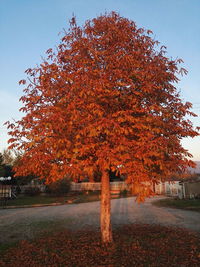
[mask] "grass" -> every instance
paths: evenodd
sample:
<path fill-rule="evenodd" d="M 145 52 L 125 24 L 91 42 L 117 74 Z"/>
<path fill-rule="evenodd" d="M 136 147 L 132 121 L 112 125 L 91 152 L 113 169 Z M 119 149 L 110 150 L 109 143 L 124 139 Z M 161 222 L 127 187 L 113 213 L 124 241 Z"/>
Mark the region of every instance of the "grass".
<path fill-rule="evenodd" d="M 114 243 L 108 246 L 101 243 L 100 232 L 88 230 L 75 232 L 65 231 L 49 234 L 31 241 L 24 240 L 16 245 L 9 248 L 2 253 L 0 259 L 0 266 L 4 267 L 13 266 L 36 266 L 40 267 L 45 266 L 74 266 L 78 267 L 95 266 L 110 266 L 114 267 L 129 266 L 145 267 L 184 266 L 200 266 L 200 235 L 182 229 L 167 227 L 156 225 L 137 225 L 133 224 L 118 228 L 113 231 Z"/>
<path fill-rule="evenodd" d="M 18 198 L 10 200 L 8 200 L 6 206 L 22 206 L 27 205 L 29 206 L 34 205 L 58 203 L 64 204 L 70 203 L 77 203 L 86 202 L 95 201 L 99 200 L 99 194 L 95 193 L 91 193 L 87 195 L 85 194 L 79 193 L 74 193 L 72 194 L 70 193 L 65 196 L 58 196 L 46 195 L 28 196 L 22 195 L 18 196 Z"/>
<path fill-rule="evenodd" d="M 64 204 L 71 203 L 75 204 L 82 203 L 91 202 L 100 200 L 100 193 L 95 191 L 93 192 L 86 192 L 88 193 L 79 192 L 69 193 L 65 196 L 54 196 L 48 195 L 28 196 L 20 195 L 15 199 L 11 199 L 6 202 L 6 206 L 22 206 L 41 205 L 46 204 L 46 205 L 54 203 L 59 203 Z M 125 197 L 121 195 L 117 197 L 117 198 L 121 197 Z M 112 198 L 116 198 L 116 197 L 117 196 L 112 196 Z"/>
<path fill-rule="evenodd" d="M 5 243 L 1 244 L 0 242 L 0 256 L 4 254 L 5 253 L 7 252 L 5 251 L 9 251 L 8 250 L 17 246 L 18 242 L 7 242 L 9 243 Z"/>
<path fill-rule="evenodd" d="M 200 199 L 173 199 L 169 198 L 171 199 L 163 199 L 153 202 L 153 206 L 154 205 L 161 207 L 166 207 L 182 209 L 186 210 L 190 210 L 200 212 Z"/>
<path fill-rule="evenodd" d="M 52 233 L 56 233 L 64 230 L 68 228 L 66 227 L 73 224 L 73 219 L 69 218 L 62 219 L 58 218 L 52 218 L 54 219 L 48 218 L 40 219 L 38 220 L 37 218 L 31 221 L 26 221 L 26 220 L 12 224 L 9 224 L 5 227 L 0 227 L 1 236 L 0 237 L 0 252 L 6 248 L 13 245 L 14 244 L 21 240 L 32 240 L 38 237 L 51 235 Z"/>
<path fill-rule="evenodd" d="M 14 199 L 8 200 L 6 206 L 15 206 L 32 205 L 43 204 L 60 203 L 64 203 L 64 202 L 66 198 L 64 197 L 60 197 L 44 196 L 40 195 L 36 196 L 25 196 L 21 195 Z"/>
<path fill-rule="evenodd" d="M 5 253 L 8 249 L 13 248 L 17 246 L 19 242 L 19 240 L 34 240 L 34 239 L 43 237 L 51 235 L 52 233 L 56 234 L 57 233 L 65 230 L 66 228 L 66 224 L 72 221 L 69 217 L 68 219 L 63 219 L 51 220 L 47 219 L 38 221 L 33 221 L 30 223 L 23 222 L 16 224 L 9 225 L 5 228 L 1 230 L 1 234 L 6 236 L 7 238 L 1 240 L 0 245 L 0 255 Z"/>

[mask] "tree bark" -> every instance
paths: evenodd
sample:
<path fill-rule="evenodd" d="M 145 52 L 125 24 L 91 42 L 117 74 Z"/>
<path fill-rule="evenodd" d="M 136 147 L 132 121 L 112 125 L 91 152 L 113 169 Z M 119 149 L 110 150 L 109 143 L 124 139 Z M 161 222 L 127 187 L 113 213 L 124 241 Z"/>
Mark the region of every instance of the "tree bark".
<path fill-rule="evenodd" d="M 110 191 L 110 182 L 109 175 L 108 171 L 104 171 L 102 172 L 101 185 L 101 213 L 100 218 L 101 232 L 102 242 L 105 243 L 109 243 L 113 242 L 111 224 L 111 210 Z"/>

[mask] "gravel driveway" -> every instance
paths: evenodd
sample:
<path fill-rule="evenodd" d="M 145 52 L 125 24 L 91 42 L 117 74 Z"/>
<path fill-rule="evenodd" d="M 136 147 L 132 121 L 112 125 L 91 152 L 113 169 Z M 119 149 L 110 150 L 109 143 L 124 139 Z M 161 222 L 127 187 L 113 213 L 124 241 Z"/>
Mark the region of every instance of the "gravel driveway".
<path fill-rule="evenodd" d="M 31 208 L 5 209 L 0 209 L 0 242 L 10 242 L 33 237 L 47 230 L 50 232 L 54 230 L 66 228 L 71 230 L 75 230 L 87 228 L 99 228 L 99 220 L 100 202 L 92 202 L 88 203 L 66 205 Z M 152 202 L 162 198 L 160 197 L 155 197 L 147 200 L 142 204 L 137 204 L 134 197 L 130 198 L 114 199 L 112 201 L 112 223 L 113 227 L 117 227 L 117 226 L 130 223 L 137 223 L 169 225 L 179 227 L 181 227 L 200 232 L 200 213 L 192 211 L 181 210 L 161 207 L 152 206 Z"/>

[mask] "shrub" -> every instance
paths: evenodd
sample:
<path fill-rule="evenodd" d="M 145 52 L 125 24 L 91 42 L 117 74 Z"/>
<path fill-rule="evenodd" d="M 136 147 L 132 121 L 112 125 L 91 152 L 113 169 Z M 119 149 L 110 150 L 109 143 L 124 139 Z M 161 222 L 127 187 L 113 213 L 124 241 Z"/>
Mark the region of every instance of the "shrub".
<path fill-rule="evenodd" d="M 24 192 L 25 195 L 31 196 L 35 196 L 40 194 L 41 192 L 39 187 L 33 186 L 35 187 L 27 187 Z"/>
<path fill-rule="evenodd" d="M 19 185 L 15 186 L 12 190 L 12 191 L 15 195 L 19 195 L 21 193 L 21 189 Z"/>
<path fill-rule="evenodd" d="M 98 190 L 86 190 L 84 191 L 80 191 L 79 194 L 80 194 L 83 193 L 81 194 L 92 195 L 98 195 L 102 192 Z"/>
<path fill-rule="evenodd" d="M 59 196 L 67 194 L 70 190 L 70 180 L 66 178 L 61 179 L 63 180 L 59 180 L 50 184 L 46 186 L 46 193 L 51 194 L 57 196 Z"/>
<path fill-rule="evenodd" d="M 128 193 L 127 189 L 122 190 L 120 191 L 120 195 L 125 197 L 125 195 L 126 197 Z"/>

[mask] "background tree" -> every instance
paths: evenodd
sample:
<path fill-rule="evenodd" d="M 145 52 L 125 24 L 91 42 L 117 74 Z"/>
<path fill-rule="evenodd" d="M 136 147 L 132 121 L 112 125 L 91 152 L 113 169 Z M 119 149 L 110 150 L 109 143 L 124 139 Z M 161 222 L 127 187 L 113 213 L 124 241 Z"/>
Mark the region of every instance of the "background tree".
<path fill-rule="evenodd" d="M 5 180 L 0 182 L 3 184 L 16 184 L 16 180 L 17 179 L 13 178 L 14 174 L 13 170 L 14 156 L 12 152 L 13 151 L 7 150 L 9 149 L 4 149 L 2 154 L 1 152 L 0 155 L 0 177 L 11 177 L 11 180 Z"/>
<path fill-rule="evenodd" d="M 3 160 L 3 164 L 11 166 L 13 165 L 15 157 L 14 156 L 11 150 L 7 149 L 4 149 L 2 154 Z"/>
<path fill-rule="evenodd" d="M 37 176 L 31 173 L 27 173 L 27 174 L 28 175 L 24 176 L 19 175 L 21 176 L 13 175 L 15 176 L 13 180 L 19 185 L 25 185 L 30 184 L 32 180 L 37 179 Z M 13 160 L 13 164 L 12 169 L 14 170 L 19 165 L 23 166 L 23 156 L 24 152 L 21 150 L 12 150 L 12 152 L 14 156 Z M 45 182 L 42 179 L 40 180 L 41 184 Z"/>
<path fill-rule="evenodd" d="M 2 154 L 1 152 L 0 155 L 0 176 L 5 177 L 10 177 L 8 176 L 12 177 L 13 175 L 12 167 L 14 160 L 14 158 L 11 151 L 7 149 L 4 149 Z"/>
<path fill-rule="evenodd" d="M 4 177 L 5 175 L 5 169 L 3 163 L 3 156 L 1 152 L 0 154 L 0 177 Z"/>
<path fill-rule="evenodd" d="M 14 167 L 17 167 L 19 163 L 20 164 L 23 165 L 22 157 L 24 152 L 16 150 L 12 150 L 4 149 L 2 154 L 1 152 L 0 155 L 0 177 L 11 177 L 11 180 L 7 180 L 1 183 L 5 184 L 20 185 L 25 185 L 29 183 L 34 179 L 37 178 L 36 176 L 29 174 L 25 176 L 16 176 L 16 174 L 14 178 L 15 170 L 14 172 Z"/>
<path fill-rule="evenodd" d="M 190 111 L 191 103 L 183 103 L 175 86 L 180 73 L 185 74 L 186 70 L 179 67 L 181 59 L 173 60 L 166 57 L 164 46 L 160 47 L 157 41 L 151 38 L 152 32 L 136 27 L 135 23 L 112 12 L 87 21 L 83 27 L 77 26 L 75 18 L 70 21 L 70 29 L 66 32 L 55 52 L 51 49 L 47 50 L 47 58 L 36 68 L 26 70 L 28 83 L 20 100 L 25 104 L 21 109 L 26 115 L 16 123 L 8 123 L 8 127 L 11 131 L 10 148 L 23 149 L 25 152 L 22 158 L 23 164 L 16 167 L 16 175 L 26 175 L 31 173 L 46 179 L 47 183 L 60 179 L 68 174 L 76 181 L 78 177 L 89 177 L 92 181 L 94 173 L 101 173 L 102 192 L 101 197 L 101 229 L 103 242 L 112 242 L 112 235 L 110 217 L 110 204 L 109 171 L 115 172 L 126 177 L 127 182 L 132 184 L 139 201 L 152 194 L 151 185 L 167 177 L 173 172 L 182 172 L 188 166 L 192 166 L 193 162 L 187 159 L 192 156 L 181 146 L 181 139 L 188 136 L 193 137 L 198 135 L 189 120 L 185 119 L 185 115 L 196 116 Z M 19 84 L 26 84 L 26 80 L 21 80 Z"/>

